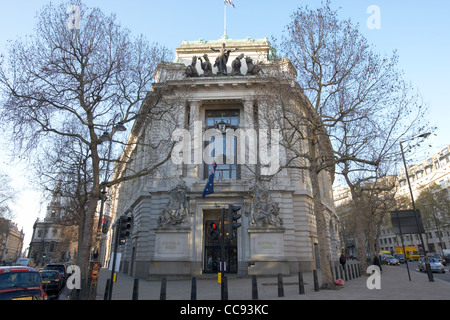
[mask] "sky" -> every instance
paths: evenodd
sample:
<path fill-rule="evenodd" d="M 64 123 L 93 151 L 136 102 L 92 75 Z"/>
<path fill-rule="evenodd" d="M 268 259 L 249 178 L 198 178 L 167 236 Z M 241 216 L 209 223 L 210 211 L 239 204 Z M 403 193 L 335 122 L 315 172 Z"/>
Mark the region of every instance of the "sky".
<path fill-rule="evenodd" d="M 332 9 L 340 8 L 339 16 L 344 19 L 350 19 L 359 26 L 361 32 L 379 53 L 389 55 L 396 49 L 400 59 L 399 66 L 404 72 L 404 77 L 415 86 L 430 110 L 428 116 L 431 127 L 438 127 L 427 143 L 428 154 L 435 153 L 450 143 L 450 105 L 447 95 L 450 91 L 450 0 L 445 0 L 331 0 Z M 185 0 L 86 0 L 83 2 L 89 6 L 101 8 L 106 14 L 115 13 L 118 21 L 136 35 L 142 34 L 151 42 L 157 42 L 167 47 L 174 52 L 183 40 L 190 41 L 202 39 L 209 40 L 219 40 L 224 33 L 224 0 L 189 1 Z M 248 37 L 256 39 L 269 38 L 281 38 L 284 27 L 289 23 L 291 14 L 304 5 L 314 8 L 320 5 L 319 0 L 232 0 L 236 8 L 226 6 L 226 18 L 227 34 L 230 39 L 244 39 Z M 31 239 L 33 225 L 37 217 L 45 217 L 46 203 L 42 201 L 37 187 L 29 184 L 29 168 L 26 162 L 8 158 L 7 141 L 3 141 L 0 168 L 10 174 L 13 180 L 13 187 L 18 190 L 18 199 L 12 207 L 15 216 L 13 220 L 25 233 L 24 247 L 28 246 Z M 37 0 L 0 0 L 0 54 L 4 54 L 7 41 L 35 33 L 36 14 L 42 6 L 51 1 Z M 410 156 L 409 160 L 413 163 L 418 160 Z M 59 0 L 52 2 L 59 5 Z"/>

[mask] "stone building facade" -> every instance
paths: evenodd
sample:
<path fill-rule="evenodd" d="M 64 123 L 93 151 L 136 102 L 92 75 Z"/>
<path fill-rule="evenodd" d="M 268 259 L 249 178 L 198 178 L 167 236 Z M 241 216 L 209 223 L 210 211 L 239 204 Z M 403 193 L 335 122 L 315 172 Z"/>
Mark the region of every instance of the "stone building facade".
<path fill-rule="evenodd" d="M 423 161 L 408 166 L 408 173 L 414 198 L 416 201 L 419 197 L 421 192 L 428 187 L 435 185 L 440 186 L 440 192 L 445 194 L 450 201 L 450 144 L 446 146 Z M 450 249 L 450 222 L 448 218 L 448 213 L 442 212 L 434 212 L 434 219 L 425 219 L 424 223 L 425 233 L 424 238 L 425 250 L 429 253 L 435 253 L 442 254 L 442 249 Z M 382 227 L 380 238 L 380 249 L 395 252 L 395 246 L 401 246 L 401 237 L 393 233 L 392 228 L 389 224 Z M 405 170 L 402 167 L 397 178 L 398 182 L 398 190 L 396 196 L 403 197 L 410 200 L 410 190 L 407 183 Z M 416 234 L 404 235 L 405 245 L 410 245 L 422 250 L 422 245 L 419 236 Z"/>
<path fill-rule="evenodd" d="M 29 248 L 28 258 L 32 258 L 36 265 L 43 266 L 51 262 L 73 262 L 76 255 L 78 246 L 77 239 L 77 227 L 64 225 L 61 220 L 61 196 L 57 189 L 54 193 L 50 202 L 47 207 L 46 214 L 44 219 L 37 218 L 33 226 L 33 233 Z"/>
<path fill-rule="evenodd" d="M 148 114 L 163 110 L 168 111 L 157 119 L 150 117 L 136 121 L 129 138 L 129 146 L 122 155 L 122 160 L 129 160 L 126 165 L 116 166 L 114 173 L 117 179 L 159 162 L 163 163 L 153 174 L 123 182 L 110 188 L 105 213 L 115 221 L 124 214 L 132 217 L 132 234 L 119 249 L 122 253 L 121 270 L 136 277 L 151 279 L 162 277 L 184 277 L 218 272 L 221 256 L 220 234 L 215 233 L 215 227 L 222 227 L 221 212 L 228 214 L 229 205 L 240 206 L 240 225 L 231 241 L 226 234 L 224 243 L 226 271 L 241 276 L 254 275 L 293 274 L 301 270 L 312 270 L 319 264 L 316 220 L 313 211 L 313 200 L 307 170 L 279 167 L 288 161 L 290 153 L 281 146 L 279 132 L 267 125 L 267 114 L 277 110 L 278 106 L 269 104 L 264 99 L 264 92 L 273 77 L 283 78 L 286 90 L 297 90 L 300 99 L 292 102 L 296 108 L 308 108 L 307 101 L 295 80 L 295 72 L 288 59 L 276 59 L 272 48 L 266 39 L 258 40 L 248 38 L 243 40 L 222 39 L 215 41 L 203 41 L 183 42 L 177 50 L 177 60 L 172 63 L 162 63 L 156 73 L 153 88 L 142 105 Z M 330 258 L 337 260 L 338 244 L 338 221 L 334 208 L 332 196 L 333 174 L 325 171 L 320 176 L 323 206 L 327 223 L 326 237 Z M 214 177 L 214 193 L 201 196 L 212 170 L 214 161 L 217 165 Z M 105 261 L 107 263 L 112 246 L 112 232 L 109 232 L 109 239 Z M 174 149 L 169 149 L 170 143 L 175 143 Z M 229 225 L 225 217 L 225 231 Z M 169 152 L 170 159 L 164 162 Z M 241 146 L 240 141 L 248 141 Z"/>
<path fill-rule="evenodd" d="M 419 198 L 420 194 L 429 187 L 436 185 L 440 186 L 440 192 L 450 197 L 450 144 L 438 151 L 424 160 L 408 166 L 408 174 L 410 179 L 411 187 L 415 201 Z M 442 254 L 442 250 L 450 248 L 450 223 L 447 212 L 434 212 L 434 219 L 428 219 L 424 221 L 425 234 L 424 238 L 425 250 L 428 253 L 435 253 Z M 354 230 L 351 229 L 351 225 L 346 225 L 346 216 L 352 216 L 351 212 L 346 210 L 345 205 L 351 203 L 352 199 L 350 189 L 347 187 L 339 186 L 334 189 L 335 208 L 343 207 L 340 213 L 341 228 L 348 230 L 348 237 L 343 229 L 340 234 L 343 241 L 343 246 L 348 254 L 356 254 L 355 242 L 353 238 Z M 384 214 L 384 223 L 380 226 L 380 230 L 378 246 L 381 251 L 389 251 L 395 254 L 395 248 L 402 246 L 401 237 L 394 233 L 391 222 L 390 213 Z M 404 167 L 401 167 L 396 177 L 396 182 L 397 186 L 395 195 L 396 199 L 405 198 L 409 207 L 411 199 L 409 186 L 407 182 L 406 175 Z M 421 251 L 422 245 L 418 234 L 403 234 L 405 246 L 415 246 Z"/>
<path fill-rule="evenodd" d="M 0 218 L 0 265 L 5 264 L 9 264 L 14 262 L 21 257 L 23 245 L 24 235 L 23 230 L 18 230 L 17 224 L 9 220 L 4 218 Z"/>

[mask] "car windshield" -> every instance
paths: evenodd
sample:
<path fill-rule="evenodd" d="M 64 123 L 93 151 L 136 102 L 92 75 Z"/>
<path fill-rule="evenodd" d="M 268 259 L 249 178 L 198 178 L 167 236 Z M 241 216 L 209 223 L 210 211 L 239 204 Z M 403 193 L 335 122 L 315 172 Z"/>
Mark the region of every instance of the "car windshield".
<path fill-rule="evenodd" d="M 41 285 L 41 278 L 37 272 L 9 272 L 0 274 L 0 289 L 14 288 L 18 288 L 37 287 Z"/>
<path fill-rule="evenodd" d="M 61 276 L 59 276 L 59 272 L 55 271 L 56 272 L 48 272 L 42 271 L 41 274 L 42 279 L 57 279 Z"/>
<path fill-rule="evenodd" d="M 62 274 L 66 273 L 65 272 L 65 267 L 62 265 L 48 265 L 46 268 L 46 270 L 56 270 L 60 272 Z"/>

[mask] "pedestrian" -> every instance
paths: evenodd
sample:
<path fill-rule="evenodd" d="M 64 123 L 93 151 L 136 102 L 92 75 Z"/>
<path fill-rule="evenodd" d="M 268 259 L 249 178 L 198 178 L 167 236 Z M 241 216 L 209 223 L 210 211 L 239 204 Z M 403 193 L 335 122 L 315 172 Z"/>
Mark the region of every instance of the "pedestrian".
<path fill-rule="evenodd" d="M 342 268 L 344 268 L 345 270 L 346 259 L 344 255 L 342 253 L 339 260 L 339 261 L 342 266 Z"/>
<path fill-rule="evenodd" d="M 379 267 L 381 273 L 382 270 L 381 266 L 380 261 L 377 255 L 375 255 L 373 260 L 373 264 Z"/>

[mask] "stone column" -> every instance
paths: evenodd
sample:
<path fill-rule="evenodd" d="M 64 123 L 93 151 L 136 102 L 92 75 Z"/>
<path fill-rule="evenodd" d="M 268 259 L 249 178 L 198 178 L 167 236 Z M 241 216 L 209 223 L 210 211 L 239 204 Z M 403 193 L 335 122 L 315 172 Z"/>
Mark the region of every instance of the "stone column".
<path fill-rule="evenodd" d="M 243 101 L 244 109 L 242 118 L 243 122 L 239 128 L 241 133 L 238 138 L 239 140 L 238 153 L 238 164 L 252 165 L 256 165 L 257 161 L 258 153 L 258 137 L 256 129 L 254 123 L 254 100 L 250 98 Z M 241 177 L 245 177 L 245 172 L 241 172 Z"/>
<path fill-rule="evenodd" d="M 256 129 L 254 128 L 253 113 L 254 109 L 253 108 L 254 104 L 254 100 L 252 99 L 246 99 L 243 101 L 244 109 L 244 116 L 243 118 L 244 122 L 244 126 L 240 126 L 243 127 L 246 129 L 251 129 L 249 128 Z"/>
<path fill-rule="evenodd" d="M 202 160 L 202 144 L 203 146 L 202 137 L 203 132 L 202 127 L 202 122 L 200 114 L 200 108 L 201 102 L 198 100 L 194 100 L 189 102 L 190 111 L 190 115 L 189 132 L 191 136 L 191 163 L 188 164 L 187 175 L 190 178 L 199 178 L 199 168 L 201 168 Z"/>

